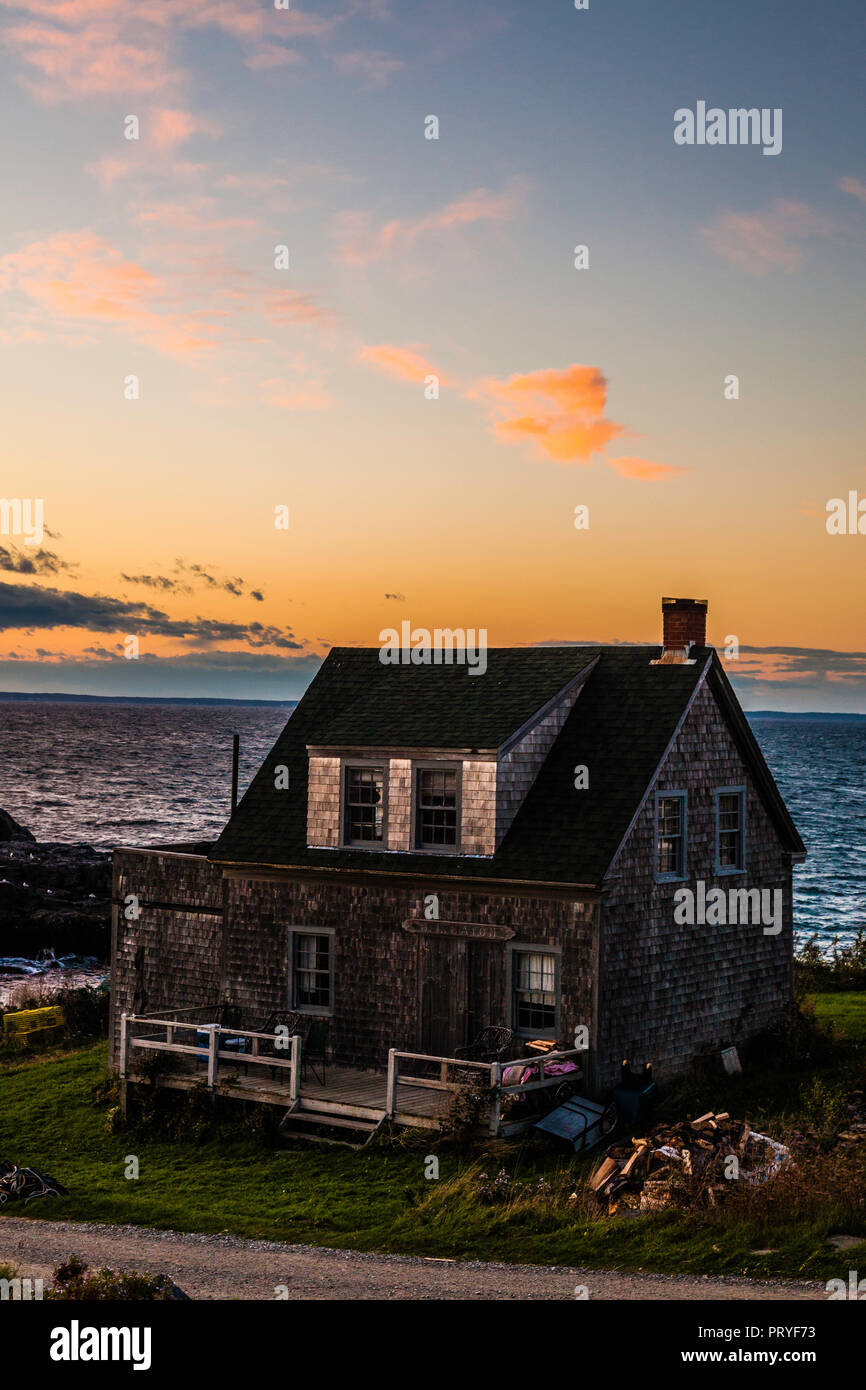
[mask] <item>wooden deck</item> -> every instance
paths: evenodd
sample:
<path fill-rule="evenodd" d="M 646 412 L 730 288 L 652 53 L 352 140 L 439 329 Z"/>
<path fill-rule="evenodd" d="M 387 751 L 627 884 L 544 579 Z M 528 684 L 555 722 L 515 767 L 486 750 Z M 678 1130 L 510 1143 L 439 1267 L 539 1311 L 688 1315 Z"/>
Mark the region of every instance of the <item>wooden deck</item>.
<path fill-rule="evenodd" d="M 387 1110 L 387 1074 L 329 1065 L 325 1074 L 325 1084 L 316 1079 L 310 1069 L 306 1080 L 299 1081 L 298 1108 L 377 1121 L 385 1117 Z M 278 1106 L 288 1110 L 292 1103 L 288 1078 L 244 1075 L 242 1065 L 224 1072 L 216 1093 L 231 1098 Z M 393 1118 L 397 1123 L 425 1128 L 435 1128 L 448 1111 L 450 1096 L 440 1091 L 400 1084 L 399 1103 Z M 202 1085 L 204 1068 L 184 1059 L 181 1063 L 159 1077 L 159 1084 L 170 1088 L 187 1090 Z"/>
<path fill-rule="evenodd" d="M 197 1010 L 176 1011 L 169 1017 L 121 1015 L 119 1070 L 122 1081 L 122 1105 L 126 1108 L 126 1082 L 135 1082 L 148 1058 L 159 1064 L 149 1072 L 159 1086 L 185 1090 L 205 1087 L 214 1095 L 282 1107 L 288 1123 L 328 1126 L 329 1115 L 335 1127 L 376 1131 L 385 1123 L 438 1130 L 450 1114 L 457 1095 L 467 1090 L 479 1101 L 479 1121 L 494 1135 L 516 1133 L 531 1123 L 563 1076 L 551 1064 L 567 1061 L 575 1081 L 582 1073 L 574 1065 L 582 1050 L 572 1049 L 500 1064 L 389 1049 L 387 1070 L 375 1071 L 330 1064 L 323 1076 L 312 1060 L 305 1064 L 300 1033 L 283 1036 L 198 1021 L 188 1016 Z M 516 1114 L 509 1113 L 517 1101 Z"/>

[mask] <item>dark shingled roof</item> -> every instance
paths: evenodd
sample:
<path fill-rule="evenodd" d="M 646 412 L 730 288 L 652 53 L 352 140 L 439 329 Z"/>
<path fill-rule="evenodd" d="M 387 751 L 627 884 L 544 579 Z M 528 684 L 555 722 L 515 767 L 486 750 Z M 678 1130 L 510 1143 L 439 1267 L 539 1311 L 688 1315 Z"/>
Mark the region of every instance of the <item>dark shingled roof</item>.
<path fill-rule="evenodd" d="M 378 649 L 332 649 L 211 852 L 211 859 L 226 862 L 415 874 L 431 879 L 443 876 L 600 885 L 707 667 L 732 732 L 750 763 L 759 760 L 760 781 L 783 839 L 795 850 L 803 848 L 712 648 L 692 649 L 693 664 L 653 666 L 659 647 L 557 647 L 489 650 L 487 674 L 469 677 L 466 666 L 382 666 Z M 489 858 L 335 849 L 311 849 L 306 846 L 307 745 L 476 748 L 498 747 L 595 659 L 599 658 L 499 849 Z M 591 768 L 589 789 L 574 791 L 574 768 L 581 763 Z M 274 790 L 274 769 L 282 763 L 290 769 L 290 790 Z"/>

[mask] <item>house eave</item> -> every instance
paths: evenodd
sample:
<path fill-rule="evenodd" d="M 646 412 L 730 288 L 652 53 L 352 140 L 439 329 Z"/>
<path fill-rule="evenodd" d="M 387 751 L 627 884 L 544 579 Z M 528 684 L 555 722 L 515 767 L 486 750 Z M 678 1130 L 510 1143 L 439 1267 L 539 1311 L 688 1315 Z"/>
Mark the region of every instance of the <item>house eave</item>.
<path fill-rule="evenodd" d="M 569 897 L 578 896 L 587 901 L 595 902 L 601 898 L 601 886 L 597 884 L 544 880 L 484 877 L 480 878 L 467 875 L 451 875 L 439 873 L 431 865 L 431 872 L 409 872 L 329 866 L 212 860 L 226 878 L 296 878 L 334 880 L 350 882 L 360 880 L 371 885 L 384 886 L 398 882 L 402 887 L 427 886 L 433 881 L 464 889 L 470 886 L 474 891 L 495 892 L 544 892 Z"/>

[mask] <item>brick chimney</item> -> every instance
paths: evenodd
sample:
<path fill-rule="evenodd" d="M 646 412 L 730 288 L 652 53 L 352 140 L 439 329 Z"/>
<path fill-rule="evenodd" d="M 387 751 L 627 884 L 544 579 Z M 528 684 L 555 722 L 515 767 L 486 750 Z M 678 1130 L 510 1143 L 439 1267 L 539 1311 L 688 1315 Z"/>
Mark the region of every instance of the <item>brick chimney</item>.
<path fill-rule="evenodd" d="M 687 657 L 689 648 L 693 645 L 701 647 L 706 646 L 706 620 L 708 604 L 706 600 L 662 597 L 662 601 L 664 654 L 673 653 L 681 653 L 680 659 Z"/>

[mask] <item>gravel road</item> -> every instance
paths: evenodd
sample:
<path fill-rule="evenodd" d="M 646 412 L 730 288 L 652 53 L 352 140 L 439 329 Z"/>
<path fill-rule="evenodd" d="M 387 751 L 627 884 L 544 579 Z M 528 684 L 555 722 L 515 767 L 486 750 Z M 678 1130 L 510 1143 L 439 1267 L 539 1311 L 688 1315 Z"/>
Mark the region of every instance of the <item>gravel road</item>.
<path fill-rule="evenodd" d="M 554 1267 L 510 1265 L 371 1254 L 216 1235 L 196 1235 L 134 1227 L 36 1220 L 2 1216 L 0 1220 L 0 1261 L 18 1264 L 21 1277 L 49 1279 L 54 1265 L 74 1252 L 93 1265 L 168 1274 L 186 1294 L 195 1299 L 298 1300 L 558 1300 L 575 1298 L 577 1289 L 584 1287 L 590 1300 L 823 1300 L 827 1296 L 821 1284 L 754 1282 L 740 1279 L 667 1276 Z"/>

